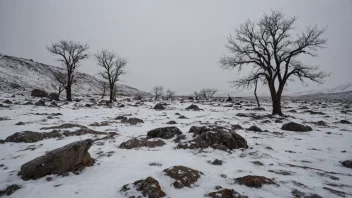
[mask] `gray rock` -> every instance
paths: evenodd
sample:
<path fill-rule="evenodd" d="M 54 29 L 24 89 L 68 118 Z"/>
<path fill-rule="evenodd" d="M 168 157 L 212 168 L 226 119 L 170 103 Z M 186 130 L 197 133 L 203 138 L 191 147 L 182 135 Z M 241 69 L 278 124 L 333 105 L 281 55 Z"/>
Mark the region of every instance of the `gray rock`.
<path fill-rule="evenodd" d="M 246 130 L 258 132 L 262 132 L 262 130 L 258 127 L 254 125 L 250 127 Z"/>
<path fill-rule="evenodd" d="M 34 104 L 37 106 L 46 106 L 45 103 L 45 101 L 41 100 L 38 101 Z"/>
<path fill-rule="evenodd" d="M 94 141 L 90 139 L 86 139 L 86 140 L 74 142 L 65 146 L 59 148 L 51 151 L 44 155 L 34 159 L 31 161 L 21 166 L 21 171 L 17 174 L 20 175 L 23 180 L 37 179 L 48 175 L 55 174 L 62 174 L 67 172 L 71 172 L 80 171 L 86 167 L 94 165 L 94 159 L 91 158 L 88 150 L 91 146 Z"/>
<path fill-rule="evenodd" d="M 172 138 L 177 135 L 181 135 L 183 133 L 176 127 L 164 127 L 162 128 L 157 128 L 152 130 L 147 133 L 147 137 L 150 138 L 157 138 L 168 139 Z"/>
<path fill-rule="evenodd" d="M 48 97 L 48 93 L 45 91 L 38 89 L 34 89 L 33 91 L 32 89 L 31 96 L 36 97 Z"/>
<path fill-rule="evenodd" d="M 282 128 L 281 129 L 283 130 L 292 131 L 305 132 L 312 131 L 312 128 L 311 127 L 296 123 L 292 122 L 288 122 L 290 123 L 283 124 Z"/>
<path fill-rule="evenodd" d="M 163 104 L 159 103 L 155 105 L 154 108 L 154 109 L 159 110 L 164 110 L 165 108 Z"/>

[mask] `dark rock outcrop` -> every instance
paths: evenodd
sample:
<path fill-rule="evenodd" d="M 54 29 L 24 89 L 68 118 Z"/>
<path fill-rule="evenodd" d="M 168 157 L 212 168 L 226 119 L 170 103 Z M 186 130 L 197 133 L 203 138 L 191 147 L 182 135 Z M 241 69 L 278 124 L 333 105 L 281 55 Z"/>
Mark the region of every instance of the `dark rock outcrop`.
<path fill-rule="evenodd" d="M 94 141 L 90 139 L 86 139 L 86 140 L 74 142 L 65 146 L 59 148 L 51 151 L 44 155 L 34 159 L 31 161 L 21 166 L 21 171 L 17 174 L 20 175 L 23 180 L 37 179 L 51 174 L 62 174 L 67 172 L 71 172 L 80 171 L 86 167 L 94 165 L 94 159 L 91 158 L 88 150 L 91 146 Z"/>
<path fill-rule="evenodd" d="M 140 191 L 140 193 L 144 196 L 142 197 L 156 198 L 160 198 L 166 196 L 166 193 L 162 191 L 162 190 L 158 181 L 152 177 L 148 177 L 147 179 L 135 181 L 133 184 L 128 184 L 124 185 L 120 191 L 120 192 L 124 192 L 124 194 L 125 196 L 134 197 L 133 192 L 130 195 L 130 191 L 137 190 L 135 191 Z M 143 196 L 139 196 L 137 197 L 141 197 Z"/>
<path fill-rule="evenodd" d="M 46 133 L 35 132 L 29 131 L 24 131 L 22 132 L 17 132 L 9 136 L 5 139 L 6 142 L 10 142 L 21 143 L 19 142 L 30 143 L 37 142 L 44 139 L 49 138 L 55 138 L 63 136 L 59 133 L 55 131 Z"/>
<path fill-rule="evenodd" d="M 145 122 L 141 119 L 137 118 L 130 118 L 126 119 L 121 119 L 122 124 L 123 123 L 126 123 L 131 125 L 135 125 L 139 123 L 143 123 Z"/>
<path fill-rule="evenodd" d="M 177 122 L 172 120 L 170 121 L 169 121 L 165 124 L 177 124 Z"/>
<path fill-rule="evenodd" d="M 31 93 L 31 96 L 36 97 L 48 97 L 48 93 L 45 91 L 38 89 L 33 89 Z"/>
<path fill-rule="evenodd" d="M 45 101 L 44 100 L 40 100 L 36 102 L 35 105 L 38 106 L 46 106 L 45 103 Z"/>
<path fill-rule="evenodd" d="M 166 144 L 164 141 L 160 140 L 149 140 L 145 138 L 133 138 L 120 144 L 119 148 L 126 149 L 132 149 L 136 148 L 145 147 L 151 148 L 160 147 Z"/>
<path fill-rule="evenodd" d="M 9 186 L 5 189 L 4 190 L 0 190 L 0 197 L 5 195 L 8 196 L 12 195 L 14 192 L 22 188 L 18 185 L 14 184 Z"/>
<path fill-rule="evenodd" d="M 312 128 L 311 127 L 300 124 L 293 122 L 288 122 L 290 123 L 283 124 L 281 129 L 284 130 L 290 131 L 305 132 L 312 131 Z"/>
<path fill-rule="evenodd" d="M 178 144 L 176 148 L 179 149 L 190 149 L 203 148 L 201 149 L 210 148 L 217 149 L 225 151 L 234 149 L 243 148 L 248 148 L 247 141 L 241 136 L 233 131 L 229 132 L 220 130 L 216 131 L 210 131 L 203 133 L 192 140 L 186 143 L 182 143 Z"/>
<path fill-rule="evenodd" d="M 164 110 L 165 108 L 163 104 L 161 103 L 159 103 L 155 105 L 154 108 L 154 109 L 159 110 Z"/>
<path fill-rule="evenodd" d="M 254 125 L 250 127 L 246 130 L 257 132 L 262 132 L 262 130 L 258 127 Z"/>
<path fill-rule="evenodd" d="M 59 101 L 59 95 L 56 93 L 51 93 L 48 95 L 48 99 L 49 98 L 53 100 Z"/>
<path fill-rule="evenodd" d="M 248 175 L 243 177 L 237 178 L 236 177 L 235 182 L 241 185 L 244 185 L 248 187 L 260 188 L 264 185 L 267 184 L 277 184 L 271 179 L 267 178 L 263 176 L 260 176 Z"/>
<path fill-rule="evenodd" d="M 189 106 L 185 109 L 188 110 L 192 110 L 197 111 L 202 110 L 196 105 L 193 104 Z"/>
<path fill-rule="evenodd" d="M 189 187 L 193 184 L 200 178 L 203 173 L 199 171 L 183 166 L 174 166 L 163 170 L 166 174 L 168 176 L 176 180 L 175 181 L 173 184 L 175 188 L 183 188 L 184 186 Z"/>
<path fill-rule="evenodd" d="M 241 194 L 237 192 L 232 189 L 223 189 L 221 190 L 207 194 L 207 197 L 216 198 L 248 198 L 248 196 L 241 195 Z"/>
<path fill-rule="evenodd" d="M 345 167 L 350 168 L 352 168 L 352 160 L 347 160 L 340 163 Z"/>
<path fill-rule="evenodd" d="M 12 104 L 12 101 L 11 101 L 7 99 L 8 100 L 3 101 L 3 103 L 8 104 Z"/>
<path fill-rule="evenodd" d="M 182 134 L 182 132 L 176 127 L 164 127 L 162 128 L 157 128 L 150 131 L 148 131 L 147 136 L 149 138 L 156 138 L 169 139 L 174 137 L 175 136 Z"/>

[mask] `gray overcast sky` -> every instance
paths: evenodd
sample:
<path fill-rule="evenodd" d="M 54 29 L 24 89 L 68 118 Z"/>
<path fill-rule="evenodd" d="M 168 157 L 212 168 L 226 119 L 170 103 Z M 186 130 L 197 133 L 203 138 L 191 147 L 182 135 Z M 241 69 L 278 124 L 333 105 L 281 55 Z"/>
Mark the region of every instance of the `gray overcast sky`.
<path fill-rule="evenodd" d="M 321 69 L 332 74 L 324 85 L 311 84 L 305 88 L 297 81 L 288 87 L 289 92 L 333 87 L 351 81 L 352 31 L 352 0 L 248 0 L 244 1 L 184 0 L 152 0 L 148 1 L 142 0 L 109 1 L 105 0 L 93 1 L 83 0 L 79 1 L 65 0 L 0 0 L 0 53 L 32 59 L 39 62 L 56 65 L 55 58 L 46 51 L 45 46 L 61 39 L 67 39 L 90 44 L 92 54 L 103 48 L 113 50 L 128 59 L 128 74 L 121 79 L 126 84 L 149 92 L 153 86 L 159 84 L 181 93 L 187 93 L 207 87 L 217 88 L 223 92 L 234 91 L 229 86 L 227 82 L 239 77 L 237 71 L 229 71 L 220 69 L 218 62 L 220 57 L 228 51 L 224 46 L 227 42 L 226 38 L 241 23 L 248 19 L 257 19 L 272 9 L 279 9 L 291 16 L 298 16 L 297 29 L 301 29 L 308 25 L 328 26 L 325 36 L 329 39 L 327 48 L 320 51 L 320 55 L 317 59 L 305 61 L 321 65 Z M 100 69 L 93 58 L 82 63 L 80 71 L 95 75 Z M 266 91 L 267 87 L 260 88 Z"/>

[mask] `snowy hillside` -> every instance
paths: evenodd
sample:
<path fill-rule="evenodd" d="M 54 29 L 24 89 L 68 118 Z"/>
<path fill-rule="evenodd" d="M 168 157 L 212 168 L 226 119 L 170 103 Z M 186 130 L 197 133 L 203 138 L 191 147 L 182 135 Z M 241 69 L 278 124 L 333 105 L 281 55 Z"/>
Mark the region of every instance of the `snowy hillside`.
<path fill-rule="evenodd" d="M 28 91 L 34 88 L 39 88 L 51 92 L 55 91 L 51 86 L 51 81 L 53 72 L 58 71 L 63 71 L 63 69 L 58 67 L 48 65 L 41 63 L 36 62 L 32 60 L 10 56 L 0 54 L 0 91 L 10 92 L 17 91 Z M 83 73 L 76 72 L 75 76 L 77 81 L 73 87 L 73 94 L 99 94 L 101 89 L 99 85 L 101 81 L 93 76 Z M 147 93 L 126 85 L 118 84 L 118 91 L 120 95 L 133 95 L 140 94 L 145 95 L 149 93 Z"/>
<path fill-rule="evenodd" d="M 308 91 L 300 92 L 295 93 L 294 95 L 303 95 L 320 94 L 333 94 L 337 93 L 348 92 L 352 91 L 352 82 L 348 82 L 333 88 L 327 88 L 319 90 L 312 90 Z"/>

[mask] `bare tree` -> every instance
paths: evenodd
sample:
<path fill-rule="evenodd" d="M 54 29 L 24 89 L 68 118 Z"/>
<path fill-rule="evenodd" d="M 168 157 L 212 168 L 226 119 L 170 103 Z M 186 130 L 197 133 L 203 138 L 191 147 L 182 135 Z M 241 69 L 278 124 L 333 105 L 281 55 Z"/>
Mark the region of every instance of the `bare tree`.
<path fill-rule="evenodd" d="M 246 77 L 234 81 L 235 85 L 245 87 L 252 83 L 257 79 L 263 78 L 268 85 L 271 95 L 273 109 L 271 114 L 276 114 L 283 115 L 281 109 L 281 97 L 285 86 L 289 78 L 296 77 L 303 83 L 306 78 L 315 82 L 322 83 L 324 78 L 328 76 L 326 73 L 317 71 L 319 67 L 308 65 L 297 59 L 301 55 L 305 55 L 315 57 L 317 56 L 316 52 L 321 48 L 325 47 L 327 39 L 321 37 L 327 28 L 319 29 L 315 26 L 309 26 L 302 32 L 295 37 L 290 34 L 294 28 L 293 25 L 297 19 L 296 17 L 286 17 L 281 11 L 271 11 L 271 14 L 265 14 L 258 22 L 254 21 L 248 20 L 237 29 L 234 36 L 229 36 L 227 47 L 234 56 L 224 56 L 220 61 L 222 68 L 229 69 L 237 68 L 240 72 L 244 66 L 252 66 L 252 72 Z"/>
<path fill-rule="evenodd" d="M 62 65 L 66 67 L 67 81 L 67 86 L 65 87 L 66 91 L 66 96 L 68 101 L 72 101 L 72 94 L 71 89 L 72 85 L 74 82 L 74 73 L 75 71 L 79 66 L 80 61 L 89 58 L 87 51 L 90 47 L 86 44 L 81 44 L 78 42 L 62 40 L 57 43 L 54 43 L 50 45 L 52 46 L 47 46 L 47 50 L 54 55 L 58 55 L 59 57 L 58 61 L 61 62 Z"/>
<path fill-rule="evenodd" d="M 255 79 L 254 82 L 255 86 L 254 90 L 254 94 L 257 104 L 258 107 L 260 107 L 260 103 L 257 95 L 257 91 L 258 79 Z"/>
<path fill-rule="evenodd" d="M 51 84 L 54 89 L 58 90 L 58 97 L 59 99 L 60 95 L 65 88 L 66 88 L 67 84 L 67 78 L 66 74 L 65 74 L 61 72 L 57 71 L 58 72 L 53 72 L 53 78 Z"/>
<path fill-rule="evenodd" d="M 197 91 L 194 91 L 195 100 L 199 100 L 200 99 L 199 94 Z"/>
<path fill-rule="evenodd" d="M 214 94 L 218 92 L 218 90 L 216 89 L 207 88 L 205 89 L 200 90 L 199 95 L 205 99 L 209 99 L 213 97 Z"/>
<path fill-rule="evenodd" d="M 162 96 L 163 96 L 164 92 L 164 87 L 160 86 L 155 86 L 154 88 L 153 86 L 152 93 L 154 93 L 155 98 L 154 99 L 156 100 Z"/>
<path fill-rule="evenodd" d="M 102 92 L 100 93 L 102 94 L 101 97 L 101 98 L 105 98 L 104 97 L 106 94 L 106 92 L 109 88 L 108 83 L 104 81 L 102 81 L 100 85 L 101 89 Z"/>
<path fill-rule="evenodd" d="M 127 63 L 126 59 L 121 57 L 115 53 L 114 52 L 110 52 L 106 50 L 99 51 L 101 52 L 96 53 L 95 57 L 99 66 L 103 67 L 103 71 L 100 73 L 104 80 L 106 80 L 108 84 L 110 93 L 109 96 L 109 102 L 113 102 L 113 99 L 115 99 L 117 93 L 115 84 L 119 79 L 120 76 L 125 74 L 125 68 Z"/>
<path fill-rule="evenodd" d="M 175 97 L 175 91 L 173 91 L 169 89 L 166 91 L 165 99 L 167 100 L 172 99 Z"/>

